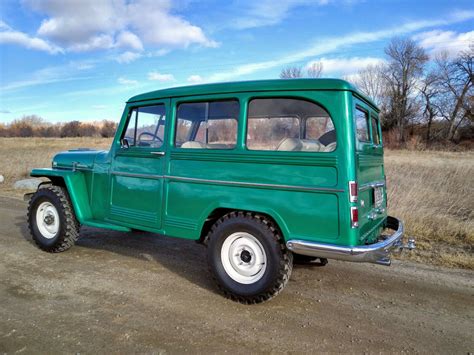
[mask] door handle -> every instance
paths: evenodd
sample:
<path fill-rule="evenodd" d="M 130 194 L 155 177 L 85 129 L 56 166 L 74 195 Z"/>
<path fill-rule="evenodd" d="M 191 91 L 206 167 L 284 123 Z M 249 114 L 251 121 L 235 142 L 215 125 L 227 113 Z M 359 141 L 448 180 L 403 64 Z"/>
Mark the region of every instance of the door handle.
<path fill-rule="evenodd" d="M 165 154 L 165 152 L 163 151 L 157 151 L 153 152 L 151 152 L 149 153 L 155 155 L 164 156 Z"/>

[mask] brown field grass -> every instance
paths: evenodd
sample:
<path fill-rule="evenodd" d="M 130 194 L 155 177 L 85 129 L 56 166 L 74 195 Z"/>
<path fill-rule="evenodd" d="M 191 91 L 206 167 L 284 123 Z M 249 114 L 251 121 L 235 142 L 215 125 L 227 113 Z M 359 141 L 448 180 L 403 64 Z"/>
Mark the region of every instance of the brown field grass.
<path fill-rule="evenodd" d="M 404 220 L 407 234 L 417 239 L 417 250 L 412 253 L 405 253 L 400 257 L 441 265 L 474 269 L 474 152 L 455 152 L 390 150 L 386 152 L 385 158 L 388 187 L 389 213 Z M 59 151 L 81 147 L 108 149 L 112 139 L 94 138 L 0 138 L 0 174 L 5 177 L 5 182 L 0 185 L 0 194 L 21 197 L 24 191 L 13 190 L 12 185 L 16 180 L 27 177 L 32 167 L 50 167 L 53 155 Z"/>
<path fill-rule="evenodd" d="M 413 253 L 407 254 L 403 257 L 430 262 L 436 264 L 474 269 L 474 152 L 407 151 L 403 150 L 386 151 L 385 160 L 388 189 L 388 207 L 389 213 L 400 218 L 405 222 L 407 234 L 416 238 L 417 242 L 417 250 Z"/>

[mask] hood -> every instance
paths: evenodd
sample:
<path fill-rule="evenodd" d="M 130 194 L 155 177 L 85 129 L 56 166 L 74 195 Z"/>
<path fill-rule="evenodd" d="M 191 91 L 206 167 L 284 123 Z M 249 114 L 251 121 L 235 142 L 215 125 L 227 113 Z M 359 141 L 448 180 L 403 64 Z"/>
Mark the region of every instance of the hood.
<path fill-rule="evenodd" d="M 99 154 L 107 154 L 107 151 L 100 150 L 84 149 L 77 149 L 61 152 L 55 155 L 53 159 L 52 167 L 61 169 L 62 168 L 69 169 L 74 168 L 79 170 L 84 169 L 93 169 L 94 162 Z"/>

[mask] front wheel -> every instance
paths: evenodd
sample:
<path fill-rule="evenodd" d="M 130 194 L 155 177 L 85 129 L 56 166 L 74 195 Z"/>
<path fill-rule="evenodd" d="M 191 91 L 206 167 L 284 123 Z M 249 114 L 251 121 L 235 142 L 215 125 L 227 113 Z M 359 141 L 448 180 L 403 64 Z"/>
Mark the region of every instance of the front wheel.
<path fill-rule="evenodd" d="M 28 208 L 28 224 L 30 232 L 34 241 L 40 249 L 49 252 L 62 252 L 72 247 L 78 238 L 80 226 L 76 218 L 66 189 L 59 186 L 50 186 L 46 188 L 40 188 L 31 198 Z"/>
<path fill-rule="evenodd" d="M 258 303 L 271 299 L 283 290 L 290 277 L 293 264 L 293 254 L 286 249 L 281 235 L 278 229 L 271 220 L 262 215 L 240 212 L 232 212 L 219 219 L 212 228 L 208 236 L 208 261 L 211 273 L 218 286 L 223 292 L 225 296 L 239 302 L 247 304 Z"/>

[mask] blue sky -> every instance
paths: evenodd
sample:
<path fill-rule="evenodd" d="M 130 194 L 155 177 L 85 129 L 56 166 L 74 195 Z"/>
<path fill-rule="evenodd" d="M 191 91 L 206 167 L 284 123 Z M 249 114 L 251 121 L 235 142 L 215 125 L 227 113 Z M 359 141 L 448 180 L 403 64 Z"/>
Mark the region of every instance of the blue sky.
<path fill-rule="evenodd" d="M 258 1 L 126 0 L 1 0 L 0 5 L 0 122 L 7 122 L 25 115 L 36 114 L 51 122 L 76 120 L 91 121 L 106 119 L 119 120 L 125 100 L 136 94 L 167 87 L 209 82 L 277 78 L 282 67 L 292 65 L 307 66 L 313 61 L 322 61 L 324 77 L 349 77 L 368 64 L 374 64 L 384 60 L 383 49 L 392 36 L 405 36 L 413 38 L 431 54 L 446 50 L 453 56 L 474 41 L 474 3 L 470 0 L 445 1 L 333 0 L 262 0 Z"/>

